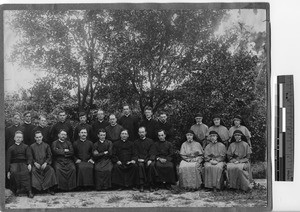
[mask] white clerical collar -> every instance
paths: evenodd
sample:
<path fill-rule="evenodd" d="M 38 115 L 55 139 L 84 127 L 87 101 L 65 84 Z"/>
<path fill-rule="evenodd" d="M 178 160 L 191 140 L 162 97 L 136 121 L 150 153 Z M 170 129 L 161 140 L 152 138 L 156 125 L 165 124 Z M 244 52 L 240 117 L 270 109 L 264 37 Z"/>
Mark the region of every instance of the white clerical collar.
<path fill-rule="evenodd" d="M 60 139 L 59 140 L 62 144 L 64 141 Z"/>
<path fill-rule="evenodd" d="M 104 120 L 105 119 L 101 120 L 98 119 L 98 120 L 101 124 Z"/>
<path fill-rule="evenodd" d="M 85 142 L 87 139 L 84 140 L 80 139 L 81 142 Z"/>
<path fill-rule="evenodd" d="M 113 127 L 117 125 L 117 122 L 116 124 L 113 125 L 113 124 L 110 125 Z"/>
<path fill-rule="evenodd" d="M 31 122 L 26 122 L 26 121 L 23 123 L 27 124 L 31 124 Z"/>
<path fill-rule="evenodd" d="M 38 125 L 42 128 L 44 128 L 46 126 Z"/>
<path fill-rule="evenodd" d="M 147 139 L 146 138 L 145 136 L 144 138 L 140 138 L 143 140 Z"/>
<path fill-rule="evenodd" d="M 149 117 L 151 118 L 147 118 L 148 122 L 149 121 L 153 118 Z"/>
<path fill-rule="evenodd" d="M 15 142 L 15 144 L 19 146 L 22 142 L 18 143 Z"/>
<path fill-rule="evenodd" d="M 201 125 L 203 123 L 201 122 L 199 123 L 197 123 L 197 125 Z"/>
<path fill-rule="evenodd" d="M 125 143 L 127 141 L 125 140 L 121 140 Z"/>
<path fill-rule="evenodd" d="M 129 114 L 126 115 L 125 113 L 124 116 L 129 117 L 130 116 L 130 112 Z"/>
<path fill-rule="evenodd" d="M 102 143 L 104 143 L 104 139 L 102 142 L 102 140 L 98 140 Z"/>

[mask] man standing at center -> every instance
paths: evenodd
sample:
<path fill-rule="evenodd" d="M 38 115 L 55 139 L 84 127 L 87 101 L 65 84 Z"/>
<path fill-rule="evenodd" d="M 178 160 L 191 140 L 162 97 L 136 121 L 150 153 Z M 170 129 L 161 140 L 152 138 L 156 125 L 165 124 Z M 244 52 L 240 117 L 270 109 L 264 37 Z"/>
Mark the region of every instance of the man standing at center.
<path fill-rule="evenodd" d="M 100 129 L 104 129 L 109 125 L 108 121 L 105 120 L 105 112 L 101 109 L 100 108 L 97 112 L 97 120 L 95 120 L 92 124 L 92 130 L 93 134 L 92 138 L 93 137 L 92 141 L 95 143 L 97 142 L 99 138 L 98 137 L 98 133 Z"/>
<path fill-rule="evenodd" d="M 31 119 L 31 112 L 27 111 L 23 114 L 24 118 L 24 124 L 23 122 L 24 131 L 24 142 L 23 140 L 24 144 L 25 144 L 29 146 L 34 143 L 36 142 L 32 141 L 32 132 L 35 127 L 36 126 L 32 124 Z"/>
<path fill-rule="evenodd" d="M 87 137 L 86 139 L 91 141 L 92 139 L 92 126 L 88 124 L 87 123 L 87 116 L 85 112 L 80 112 L 79 115 L 79 121 L 80 121 L 78 125 L 75 127 L 74 132 L 74 141 L 78 140 L 79 138 L 79 134 L 81 129 L 86 129 L 87 131 Z"/>
<path fill-rule="evenodd" d="M 120 140 L 120 136 L 121 132 L 124 128 L 121 125 L 117 124 L 117 119 L 115 115 L 113 114 L 112 113 L 109 117 L 109 121 L 110 125 L 105 128 L 105 129 L 107 133 L 107 139 L 114 143 L 115 142 L 119 140 Z"/>
<path fill-rule="evenodd" d="M 73 140 L 73 128 L 71 124 L 66 120 L 67 116 L 66 112 L 64 110 L 60 110 L 58 114 L 58 122 L 55 124 L 53 126 L 51 130 L 51 137 L 52 141 L 54 141 L 58 139 L 58 135 L 61 130 L 64 130 L 67 134 L 67 140 L 71 142 L 72 144 Z"/>
<path fill-rule="evenodd" d="M 94 184 L 93 172 L 94 166 L 94 162 L 92 158 L 93 144 L 94 143 L 89 140 L 87 140 L 87 129 L 83 128 L 81 128 L 79 132 L 79 139 L 77 140 L 73 143 L 74 155 L 75 162 L 77 170 L 77 187 L 89 187 L 91 188 Z"/>
<path fill-rule="evenodd" d="M 140 127 L 145 127 L 147 132 L 147 137 L 153 140 L 154 141 L 158 140 L 157 139 L 158 122 L 152 118 L 153 112 L 151 107 L 147 106 L 146 106 L 144 110 L 145 118 L 145 119 L 141 122 Z"/>
<path fill-rule="evenodd" d="M 128 105 L 124 105 L 123 108 L 123 116 L 119 119 L 119 123 L 123 128 L 128 130 L 129 134 L 129 140 L 134 141 L 136 140 L 138 136 L 137 137 L 138 126 L 138 122 L 137 118 L 133 117 L 133 114 L 132 116 L 131 111 Z"/>
<path fill-rule="evenodd" d="M 198 113 L 195 118 L 196 124 L 192 125 L 190 129 L 195 133 L 196 141 L 200 142 L 200 143 L 203 148 L 207 145 L 206 140 L 206 136 L 208 132 L 208 126 L 203 123 L 202 124 L 203 116 L 203 115 L 199 113 Z"/>

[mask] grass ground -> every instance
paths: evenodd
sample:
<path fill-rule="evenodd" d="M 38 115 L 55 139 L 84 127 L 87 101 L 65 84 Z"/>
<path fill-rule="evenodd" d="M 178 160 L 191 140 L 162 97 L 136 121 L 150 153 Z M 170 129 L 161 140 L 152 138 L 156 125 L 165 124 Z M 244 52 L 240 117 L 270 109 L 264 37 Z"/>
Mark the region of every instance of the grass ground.
<path fill-rule="evenodd" d="M 267 207 L 267 198 L 266 179 L 257 179 L 253 185 L 253 189 L 248 193 L 240 191 L 227 190 L 216 192 L 202 190 L 198 191 L 190 192 L 181 189 L 177 186 L 173 186 L 171 190 L 159 190 L 151 193 L 147 191 L 141 193 L 138 191 L 106 191 L 70 192 L 58 193 L 53 196 L 46 194 L 40 194 L 31 199 L 28 198 L 25 194 L 18 197 L 13 196 L 9 190 L 5 191 L 6 195 L 5 206 L 10 209 L 31 208 L 103 208 L 126 207 Z"/>

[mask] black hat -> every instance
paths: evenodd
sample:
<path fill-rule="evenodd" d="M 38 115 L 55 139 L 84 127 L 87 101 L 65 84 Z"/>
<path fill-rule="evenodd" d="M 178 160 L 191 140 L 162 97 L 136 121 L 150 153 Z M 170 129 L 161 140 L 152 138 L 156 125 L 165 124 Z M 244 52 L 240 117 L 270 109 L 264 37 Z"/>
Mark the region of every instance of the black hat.
<path fill-rule="evenodd" d="M 188 130 L 186 134 L 191 134 L 195 135 L 193 131 L 192 130 Z"/>
<path fill-rule="evenodd" d="M 209 134 L 210 135 L 214 134 L 218 136 L 219 136 L 217 132 L 215 131 L 210 131 Z"/>
<path fill-rule="evenodd" d="M 233 135 L 238 134 L 242 135 L 241 136 L 245 135 L 239 130 L 235 130 L 233 134 Z"/>
<path fill-rule="evenodd" d="M 216 118 L 221 119 L 221 116 L 218 114 L 214 114 L 212 117 L 213 120 L 216 119 Z"/>
<path fill-rule="evenodd" d="M 239 115 L 235 115 L 237 116 L 234 116 L 233 120 L 239 119 L 238 120 L 242 121 L 242 117 Z"/>
<path fill-rule="evenodd" d="M 80 112 L 79 115 L 79 117 L 84 116 L 86 116 L 86 113 L 84 112 Z"/>
<path fill-rule="evenodd" d="M 197 113 L 195 117 L 202 117 L 203 119 L 203 115 L 201 113 Z"/>

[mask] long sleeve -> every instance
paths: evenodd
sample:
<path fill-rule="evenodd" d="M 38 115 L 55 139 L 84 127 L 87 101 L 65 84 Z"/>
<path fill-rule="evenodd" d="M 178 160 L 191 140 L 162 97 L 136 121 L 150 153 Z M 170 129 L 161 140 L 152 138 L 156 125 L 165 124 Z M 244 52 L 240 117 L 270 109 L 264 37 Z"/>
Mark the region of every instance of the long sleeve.
<path fill-rule="evenodd" d="M 32 154 L 31 150 L 29 146 L 27 146 L 25 150 L 26 157 L 27 161 L 27 164 L 32 164 Z"/>
<path fill-rule="evenodd" d="M 165 157 L 167 161 L 172 161 L 173 159 L 174 153 L 174 149 L 172 144 L 170 142 L 169 144 L 168 147 L 169 145 L 168 150 L 168 155 Z"/>
<path fill-rule="evenodd" d="M 80 158 L 77 157 L 78 153 L 78 141 L 77 140 L 73 143 L 72 147 L 73 145 L 74 156 L 75 157 L 73 157 L 75 162 Z M 76 132 L 76 129 L 75 130 Z"/>
<path fill-rule="evenodd" d="M 70 157 L 74 156 L 74 150 L 71 142 L 67 141 L 66 140 L 69 150 L 70 151 L 65 153 L 65 157 Z"/>
<path fill-rule="evenodd" d="M 45 162 L 50 165 L 52 162 L 52 153 L 49 145 L 47 145 L 46 150 L 46 158 Z"/>
<path fill-rule="evenodd" d="M 219 162 L 221 162 L 225 160 L 226 156 L 226 150 L 225 146 L 221 143 L 219 143 L 219 149 L 220 147 L 219 151 L 219 155 L 214 159 L 217 160 Z"/>
<path fill-rule="evenodd" d="M 54 141 L 52 144 L 52 150 L 54 154 L 55 155 L 60 156 L 64 156 L 65 154 L 64 149 L 60 149 L 57 147 L 57 143 L 60 141 Z"/>
<path fill-rule="evenodd" d="M 118 154 L 117 144 L 116 146 L 115 143 L 112 149 L 112 162 L 117 163 L 115 162 L 119 161 Z"/>
<path fill-rule="evenodd" d="M 8 172 L 10 167 L 12 154 L 12 150 L 10 147 L 7 152 L 6 165 L 6 172 Z"/>

